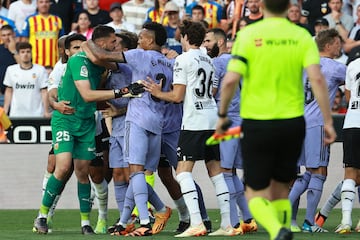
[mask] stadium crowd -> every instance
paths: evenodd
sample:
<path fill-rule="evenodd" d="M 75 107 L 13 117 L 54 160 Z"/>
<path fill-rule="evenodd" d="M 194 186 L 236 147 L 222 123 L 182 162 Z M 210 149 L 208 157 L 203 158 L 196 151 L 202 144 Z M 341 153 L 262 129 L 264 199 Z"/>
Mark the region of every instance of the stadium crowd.
<path fill-rule="evenodd" d="M 342 220 L 335 231 L 340 234 L 360 231 L 360 222 L 353 228 L 351 211 L 360 177 L 359 149 L 355 146 L 360 142 L 359 108 L 360 30 L 360 0 L 148 0 L 0 0 L 0 106 L 9 117 L 38 117 L 51 118 L 53 144 L 49 154 L 43 182 L 43 196 L 38 215 L 34 222 L 33 231 L 46 234 L 52 231 L 55 208 L 67 181 L 74 171 L 77 178 L 82 233 L 134 236 L 146 236 L 161 233 L 172 213 L 153 189 L 156 171 L 174 202 L 180 218 L 176 237 L 209 236 L 231 236 L 257 232 L 259 222 L 268 232 L 271 239 L 293 239 L 293 232 L 326 232 L 324 224 L 332 208 L 341 200 L 342 206 Z M 286 189 L 286 199 L 267 192 L 257 176 L 246 175 L 251 166 L 243 163 L 244 145 L 247 158 L 251 140 L 235 137 L 212 147 L 204 144 L 215 131 L 224 135 L 225 130 L 245 124 L 244 130 L 254 127 L 249 119 L 256 119 L 248 109 L 253 106 L 254 113 L 259 109 L 257 99 L 244 101 L 249 94 L 247 81 L 254 73 L 246 68 L 251 54 L 241 44 L 248 43 L 244 35 L 253 37 L 254 45 L 260 49 L 265 42 L 273 48 L 306 42 L 301 67 L 302 92 L 304 109 L 300 110 L 305 120 L 303 143 L 297 152 L 297 176 L 270 176 L 272 182 L 280 182 Z M 318 206 L 327 176 L 332 128 L 326 117 L 328 105 L 332 114 L 345 114 L 344 133 L 344 180 L 338 184 L 324 206 Z M 221 217 L 220 228 L 214 231 L 206 210 L 201 188 L 192 177 L 193 166 L 197 160 L 204 160 L 215 190 Z M 271 18 L 284 18 L 287 23 L 273 22 L 268 31 L 289 30 L 289 36 L 259 35 L 251 30 L 263 23 L 270 24 Z M 107 216 L 107 202 L 109 197 L 114 197 L 118 205 L 119 218 L 112 226 Z M 305 220 L 298 227 L 296 215 L 300 197 L 305 191 L 307 195 L 307 206 Z M 88 216 L 95 198 L 98 205 L 98 220 L 93 230 Z M 277 211 L 279 225 L 267 226 L 263 219 L 271 217 L 272 211 Z M 108 196 L 108 185 L 112 179 L 116 196 Z M 0 142 L 6 142 L 5 129 L 0 125 Z M 240 82 L 227 92 L 226 86 L 231 80 Z M 326 93 L 315 85 L 323 81 L 326 85 Z M 276 120 L 290 117 L 279 110 Z M 238 176 L 235 170 L 245 168 L 245 176 Z M 232 99 L 225 99 L 223 92 L 234 94 Z M 257 120 L 271 120 L 266 115 Z M 272 93 L 268 93 L 269 102 L 273 101 Z M 215 128 L 218 120 L 223 126 Z M 258 66 L 256 71 L 261 72 L 263 67 Z M 275 62 L 278 56 L 271 55 Z"/>

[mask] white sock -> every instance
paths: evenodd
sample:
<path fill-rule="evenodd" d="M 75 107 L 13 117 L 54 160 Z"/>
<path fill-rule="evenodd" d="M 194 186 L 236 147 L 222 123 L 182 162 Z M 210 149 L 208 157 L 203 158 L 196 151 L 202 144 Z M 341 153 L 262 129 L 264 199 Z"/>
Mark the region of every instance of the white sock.
<path fill-rule="evenodd" d="M 339 182 L 335 189 L 333 191 L 328 198 L 324 206 L 321 208 L 320 213 L 325 216 L 328 217 L 333 208 L 341 201 L 341 190 L 343 182 L 342 180 L 341 182 Z"/>
<path fill-rule="evenodd" d="M 174 201 L 174 202 L 178 211 L 179 219 L 179 221 L 188 222 L 189 222 L 189 218 L 190 218 L 188 209 L 187 208 L 185 201 L 183 197 L 180 198 Z"/>
<path fill-rule="evenodd" d="M 47 172 L 49 171 L 45 171 L 43 178 L 42 189 L 42 195 L 43 197 L 47 184 L 47 183 L 49 179 L 52 174 L 52 173 Z"/>
<path fill-rule="evenodd" d="M 230 196 L 229 195 L 229 191 L 223 175 L 222 173 L 219 174 L 210 178 L 215 188 L 216 195 L 221 215 L 221 228 L 225 229 L 229 226 L 231 226 L 230 215 L 230 205 L 229 200 Z"/>
<path fill-rule="evenodd" d="M 189 212 L 190 216 L 190 221 L 192 226 L 196 226 L 202 223 L 202 219 L 200 213 L 199 205 L 198 200 L 198 193 L 197 193 L 194 181 L 190 172 L 182 172 L 177 175 L 176 178 L 181 188 L 181 192 L 183 193 L 183 197 Z"/>
<path fill-rule="evenodd" d="M 61 196 L 62 195 L 57 195 L 55 198 L 53 203 L 49 210 L 48 214 L 48 218 L 49 216 L 50 218 L 54 216 L 56 207 L 59 200 Z"/>
<path fill-rule="evenodd" d="M 99 184 L 93 183 L 94 186 L 95 194 L 98 204 L 98 210 L 99 214 L 98 219 L 107 219 L 108 198 L 108 185 L 106 180 L 105 179 Z"/>
<path fill-rule="evenodd" d="M 90 226 L 90 221 L 88 220 L 81 220 L 81 225 L 82 227 L 87 225 Z"/>
<path fill-rule="evenodd" d="M 351 179 L 345 179 L 342 186 L 341 191 L 342 211 L 342 224 L 347 224 L 351 226 L 352 226 L 351 211 L 352 213 L 353 204 L 355 197 L 355 181 Z"/>

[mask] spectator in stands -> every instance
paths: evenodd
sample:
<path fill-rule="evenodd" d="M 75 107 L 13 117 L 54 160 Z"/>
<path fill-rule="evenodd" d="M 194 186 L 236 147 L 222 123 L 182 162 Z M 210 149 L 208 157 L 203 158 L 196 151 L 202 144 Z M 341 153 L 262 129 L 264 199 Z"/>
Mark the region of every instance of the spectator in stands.
<path fill-rule="evenodd" d="M 149 22 L 155 22 L 163 24 L 165 27 L 168 23 L 168 17 L 169 16 L 165 15 L 164 9 L 166 4 L 169 0 L 156 0 L 154 1 L 155 5 L 147 10 L 147 17 L 146 21 Z"/>
<path fill-rule="evenodd" d="M 9 8 L 8 17 L 10 19 L 14 22 L 17 29 L 20 34 L 22 33 L 22 30 L 25 23 L 25 19 L 36 12 L 36 1 L 38 0 L 19 0 L 10 4 Z"/>
<path fill-rule="evenodd" d="M 113 21 L 106 24 L 106 25 L 111 27 L 114 28 L 114 29 L 116 33 L 120 32 L 120 30 L 126 30 L 131 32 L 135 32 L 135 26 L 131 23 L 128 22 L 124 20 L 124 15 L 123 11 L 122 6 L 120 3 L 116 2 L 110 6 L 110 17 L 111 17 Z"/>
<path fill-rule="evenodd" d="M 51 0 L 50 11 L 51 14 L 58 16 L 61 18 L 63 25 L 64 33 L 67 34 L 71 31 L 71 25 L 73 21 L 74 17 L 74 9 L 73 4 L 74 0 Z"/>
<path fill-rule="evenodd" d="M 5 25 L 9 25 L 13 28 L 15 32 L 15 36 L 18 37 L 19 37 L 19 35 L 14 22 L 11 20 L 5 17 L 1 16 L 0 17 L 0 28 Z M 0 40 L 0 45 L 2 42 L 0 38 Z"/>
<path fill-rule="evenodd" d="M 89 18 L 91 23 L 91 27 L 93 28 L 99 25 L 103 25 L 113 20 L 109 17 L 109 12 L 104 10 L 100 9 L 99 4 L 99 0 L 86 0 L 86 2 L 87 10 L 89 14 Z"/>
<path fill-rule="evenodd" d="M 186 7 L 186 14 L 191 14 L 192 12 L 192 8 L 197 5 L 199 5 L 203 7 L 205 14 L 205 19 L 208 23 L 209 24 L 209 28 L 215 28 L 220 23 L 222 16 L 222 6 L 216 2 L 212 1 L 204 0 L 198 0 L 200 1 L 195 1 Z"/>
<path fill-rule="evenodd" d="M 154 6 L 153 2 L 149 0 L 130 0 L 122 5 L 123 10 L 125 18 L 126 21 L 131 23 L 135 25 L 135 32 L 138 33 L 140 32 L 144 23 L 146 19 L 148 9 Z"/>
<path fill-rule="evenodd" d="M 191 17 L 192 21 L 197 22 L 199 22 L 205 19 L 205 11 L 203 7 L 199 5 L 195 5 L 191 10 Z"/>
<path fill-rule="evenodd" d="M 293 4 L 289 7 L 288 11 L 287 18 L 292 22 L 299 26 L 304 27 L 302 28 L 308 29 L 307 25 L 302 23 L 301 22 L 301 9 L 299 5 L 297 4 Z"/>
<path fill-rule="evenodd" d="M 320 18 L 318 19 L 314 22 L 315 37 L 316 35 L 317 37 L 317 35 L 320 31 L 325 30 L 329 28 L 329 22 L 324 18 Z"/>
<path fill-rule="evenodd" d="M 5 92 L 5 87 L 3 84 L 3 79 L 4 81 L 5 74 L 7 67 L 11 65 L 16 64 L 16 61 L 15 56 L 18 56 L 16 51 L 15 42 L 15 33 L 12 27 L 8 25 L 5 25 L 0 28 L 0 42 L 2 42 L 2 44 L 0 44 L 0 94 L 0 106 L 3 106 L 3 101 L 4 99 L 3 95 Z"/>
<path fill-rule="evenodd" d="M 42 65 L 43 67 L 48 65 L 53 67 L 58 60 L 58 38 L 63 35 L 62 21 L 61 21 L 60 17 L 50 14 L 49 10 L 50 8 L 50 0 L 37 0 L 37 6 L 38 12 L 31 16 L 26 19 L 22 34 L 29 42 L 33 46 L 32 51 L 33 63 Z M 44 24 L 39 24 L 40 22 L 44 22 Z"/>
<path fill-rule="evenodd" d="M 344 104 L 345 98 L 344 100 L 344 95 L 343 91 L 339 88 L 338 88 L 336 93 L 333 105 L 331 110 L 333 114 L 345 114 L 347 110 L 347 108 Z"/>
<path fill-rule="evenodd" d="M 2 0 L 0 0 L 0 16 L 7 17 L 8 13 L 8 9 L 3 6 L 2 4 Z"/>
<path fill-rule="evenodd" d="M 359 47 L 360 45 L 360 5 L 360 1 L 359 3 L 356 7 L 356 16 L 357 14 L 356 20 L 349 34 L 347 39 L 345 40 L 344 49 L 345 52 L 348 53 L 355 47 Z"/>
<path fill-rule="evenodd" d="M 245 16 L 245 21 L 248 23 L 246 24 L 250 24 L 260 20 L 263 19 L 263 15 L 260 9 L 260 0 L 248 0 L 246 4 L 247 7 L 250 13 L 248 16 Z"/>
<path fill-rule="evenodd" d="M 16 49 L 19 55 L 19 64 L 12 65 L 7 68 L 4 80 L 4 85 L 6 86 L 4 102 L 4 111 L 9 114 L 10 117 L 51 117 L 48 111 L 47 88 L 47 80 L 48 76 L 45 68 L 37 64 L 33 64 L 31 60 L 32 56 L 31 44 L 24 42 L 17 43 Z"/>
<path fill-rule="evenodd" d="M 167 37 L 166 46 L 171 49 L 176 51 L 179 54 L 183 53 L 182 52 L 182 47 L 181 43 L 177 40 L 176 39 L 176 31 L 180 22 L 179 12 L 180 10 L 178 6 L 172 1 L 168 1 L 170 2 L 167 2 L 164 8 L 164 12 L 168 19 L 168 24 L 164 25 L 167 33 Z"/>
<path fill-rule="evenodd" d="M 343 39 L 347 39 L 349 33 L 354 23 L 352 16 L 342 12 L 342 10 L 343 0 L 329 0 L 329 6 L 332 12 L 324 16 L 328 21 L 329 23 L 329 27 L 331 28 L 335 28 Z"/>
<path fill-rule="evenodd" d="M 80 13 L 79 14 L 77 17 L 77 22 L 76 20 L 77 25 L 76 29 L 69 34 L 77 33 L 81 34 L 86 37 L 87 40 L 91 39 L 93 31 L 93 28 L 91 28 L 91 23 L 89 17 L 89 13 L 86 11 L 84 11 Z"/>
<path fill-rule="evenodd" d="M 314 22 L 318 19 L 329 13 L 330 13 L 331 9 L 329 8 L 328 3 L 329 0 L 306 0 L 308 1 L 303 1 L 301 15 L 302 13 L 302 18 L 301 22 L 304 24 L 307 23 L 310 31 L 313 36 L 315 32 L 314 27 Z"/>

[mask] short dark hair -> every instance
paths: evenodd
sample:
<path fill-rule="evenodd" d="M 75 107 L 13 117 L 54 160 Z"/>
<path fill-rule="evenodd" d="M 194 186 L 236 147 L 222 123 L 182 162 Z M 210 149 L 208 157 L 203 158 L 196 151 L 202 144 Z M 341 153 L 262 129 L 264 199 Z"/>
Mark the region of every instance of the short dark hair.
<path fill-rule="evenodd" d="M 14 32 L 14 31 L 13 27 L 7 24 L 5 25 L 3 25 L 0 29 L 0 31 L 5 30 L 9 30 L 13 32 Z"/>
<path fill-rule="evenodd" d="M 180 25 L 179 27 L 180 33 L 183 37 L 186 35 L 187 35 L 188 40 L 191 45 L 194 45 L 199 47 L 202 44 L 205 37 L 206 31 L 204 27 L 201 23 L 197 22 L 190 21 L 188 20 L 184 20 Z"/>
<path fill-rule="evenodd" d="M 32 49 L 32 45 L 30 43 L 26 42 L 19 42 L 17 43 L 16 44 L 16 51 L 20 51 L 22 49 Z"/>
<path fill-rule="evenodd" d="M 104 25 L 99 25 L 95 27 L 92 34 L 92 40 L 94 41 L 101 38 L 108 37 L 113 33 L 115 33 L 115 30 L 111 27 Z"/>
<path fill-rule="evenodd" d="M 221 38 L 223 39 L 225 44 L 226 44 L 227 38 L 226 34 L 224 30 L 220 28 L 214 28 L 207 30 L 207 33 L 213 33 L 216 37 L 217 38 Z"/>
<path fill-rule="evenodd" d="M 202 12 L 205 17 L 205 9 L 200 5 L 195 5 L 191 10 L 192 13 L 194 9 L 195 10 L 199 10 L 202 11 Z"/>
<path fill-rule="evenodd" d="M 123 30 L 119 33 L 116 33 L 116 36 L 120 37 L 123 40 L 119 43 L 121 44 L 123 48 L 132 49 L 133 49 L 137 48 L 138 42 L 138 38 L 136 34 L 132 32 Z"/>
<path fill-rule="evenodd" d="M 330 29 L 328 29 L 320 31 L 315 38 L 319 51 L 323 51 L 325 48 L 326 44 L 330 44 L 334 42 L 335 40 L 335 38 L 339 38 L 341 41 L 342 39 L 339 33 L 336 29 L 332 28 Z"/>
<path fill-rule="evenodd" d="M 283 13 L 287 10 L 290 3 L 290 0 L 263 0 L 264 4 L 266 9 L 273 13 L 278 14 Z"/>
<path fill-rule="evenodd" d="M 82 41 L 86 41 L 86 37 L 81 34 L 73 33 L 75 34 L 72 34 L 67 37 L 66 38 L 64 44 L 65 49 L 70 49 L 71 45 L 71 42 L 78 40 Z"/>
<path fill-rule="evenodd" d="M 148 22 L 143 25 L 143 28 L 154 32 L 155 34 L 155 43 L 159 46 L 161 47 L 162 46 L 166 43 L 167 38 L 167 34 L 166 30 L 162 24 L 154 22 Z"/>

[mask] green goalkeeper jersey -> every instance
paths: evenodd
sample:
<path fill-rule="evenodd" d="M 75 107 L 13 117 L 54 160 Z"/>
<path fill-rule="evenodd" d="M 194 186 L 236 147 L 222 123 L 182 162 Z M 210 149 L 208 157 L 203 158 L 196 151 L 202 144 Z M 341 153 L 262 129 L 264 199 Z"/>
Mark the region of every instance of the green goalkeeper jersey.
<path fill-rule="evenodd" d="M 58 89 L 58 101 L 64 100 L 65 101 L 70 101 L 70 106 L 75 109 L 75 113 L 72 115 L 66 115 L 71 118 L 73 117 L 82 119 L 93 118 L 94 114 L 96 110 L 96 102 L 85 102 L 80 93 L 77 89 L 75 85 L 75 81 L 80 81 L 89 80 L 92 90 L 96 90 L 101 80 L 101 77 L 106 68 L 104 68 L 94 64 L 89 60 L 84 52 L 81 52 L 74 55 L 69 59 L 67 64 L 66 69 L 61 79 Z M 62 114 L 56 111 L 54 113 L 55 115 Z"/>

